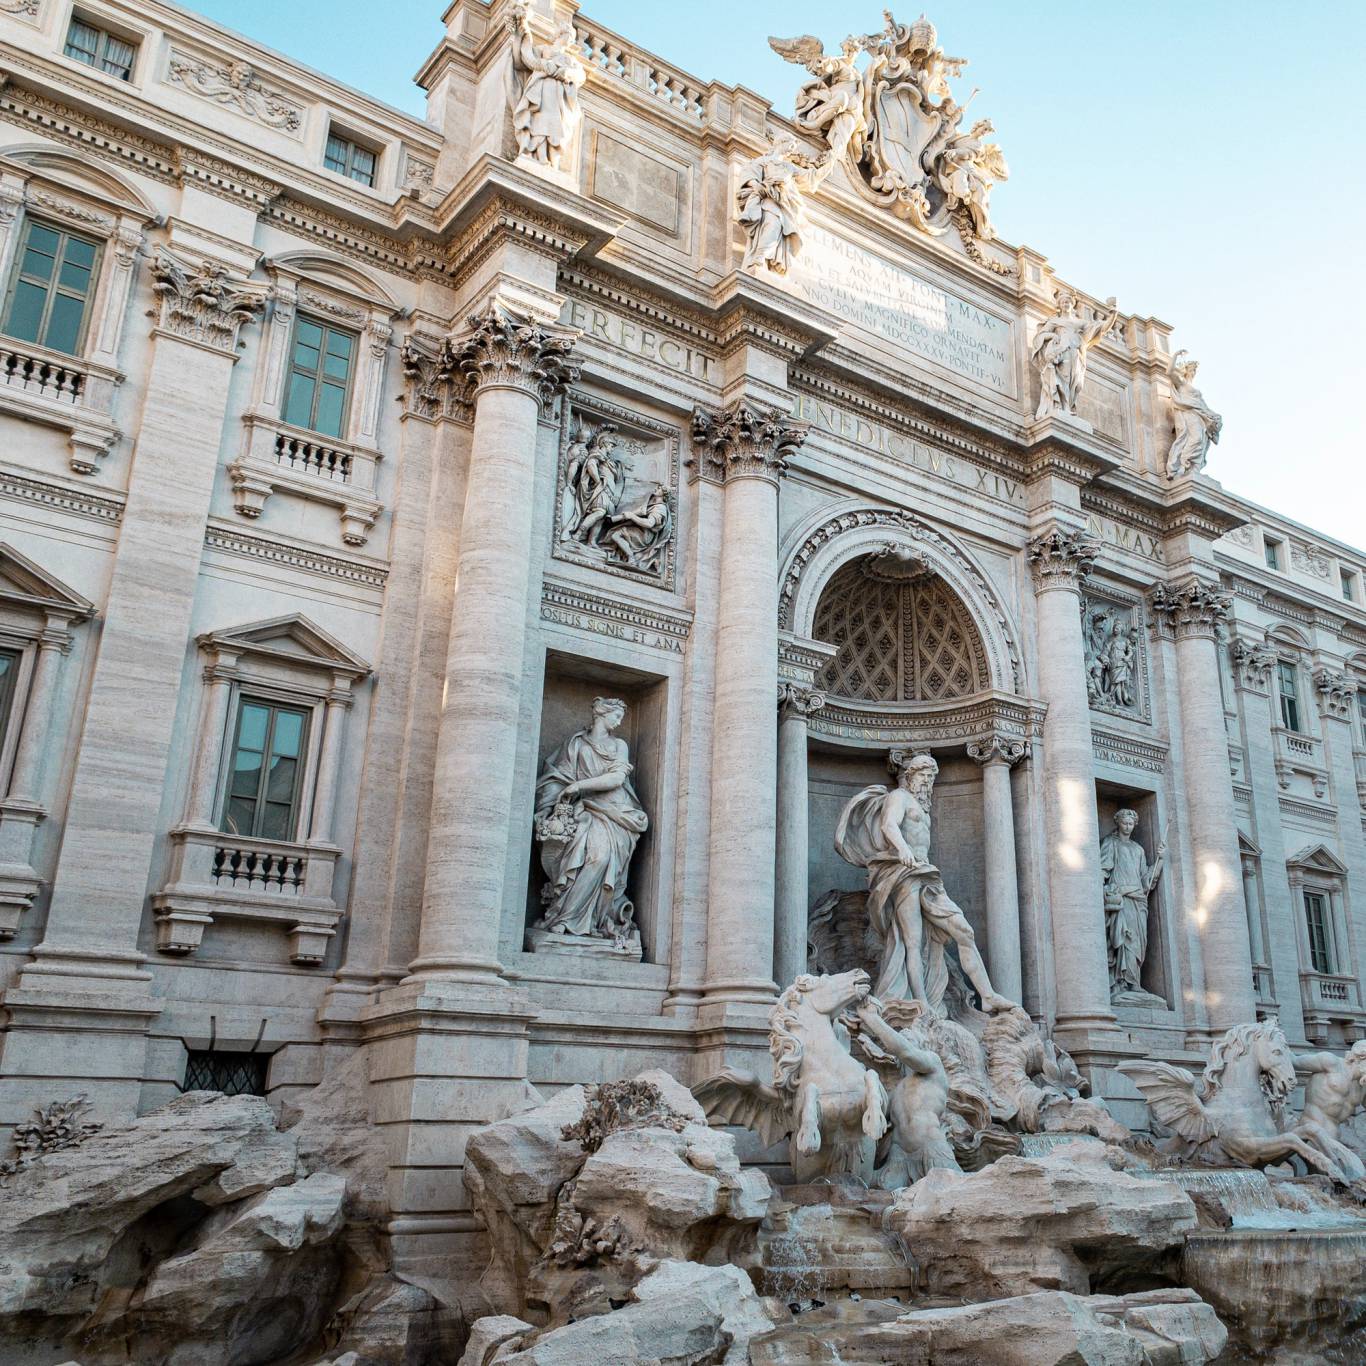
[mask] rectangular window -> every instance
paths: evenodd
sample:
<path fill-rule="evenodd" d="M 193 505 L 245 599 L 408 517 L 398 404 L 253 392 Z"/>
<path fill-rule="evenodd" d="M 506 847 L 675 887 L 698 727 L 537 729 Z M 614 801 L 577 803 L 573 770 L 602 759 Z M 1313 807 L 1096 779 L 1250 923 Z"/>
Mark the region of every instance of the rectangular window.
<path fill-rule="evenodd" d="M 356 334 L 333 328 L 311 317 L 299 315 L 291 355 L 283 413 L 284 422 L 328 436 L 341 438 L 346 417 L 358 338 Z"/>
<path fill-rule="evenodd" d="M 1264 538 L 1264 550 L 1265 562 L 1268 568 L 1279 571 L 1281 567 L 1281 542 L 1268 536 Z"/>
<path fill-rule="evenodd" d="M 266 1080 L 270 1054 L 220 1050 L 188 1050 L 183 1091 L 213 1091 L 229 1096 L 242 1095 L 265 1096 Z"/>
<path fill-rule="evenodd" d="M 374 187 L 377 158 L 376 153 L 336 133 L 329 133 L 326 144 L 324 163 L 327 169 L 369 187 Z"/>
<path fill-rule="evenodd" d="M 16 685 L 22 657 L 19 651 L 7 649 L 0 649 L 0 752 L 3 752 L 8 736 L 14 702 Z"/>
<path fill-rule="evenodd" d="M 70 23 L 64 48 L 65 55 L 123 81 L 130 80 L 137 49 L 135 45 L 74 15 Z"/>
<path fill-rule="evenodd" d="M 1297 732 L 1301 731 L 1296 666 L 1292 663 L 1285 661 L 1279 661 L 1277 667 L 1278 687 L 1281 722 L 1285 729 Z"/>
<path fill-rule="evenodd" d="M 1322 892 L 1304 891 L 1304 901 L 1312 971 L 1327 974 L 1334 971 L 1331 947 L 1330 927 L 1328 921 L 1329 910 L 1327 897 Z"/>
<path fill-rule="evenodd" d="M 33 219 L 26 226 L 11 280 L 3 330 L 10 337 L 74 355 L 79 349 L 95 278 L 95 267 L 99 250 L 97 242 Z"/>
<path fill-rule="evenodd" d="M 1343 599 L 1349 602 L 1355 602 L 1357 597 L 1356 586 L 1356 575 L 1348 569 L 1340 569 L 1340 576 L 1341 590 Z"/>
<path fill-rule="evenodd" d="M 299 822 L 301 787 L 309 713 L 302 709 L 242 696 L 239 707 L 221 829 L 227 833 L 270 840 L 287 841 L 295 840 Z"/>

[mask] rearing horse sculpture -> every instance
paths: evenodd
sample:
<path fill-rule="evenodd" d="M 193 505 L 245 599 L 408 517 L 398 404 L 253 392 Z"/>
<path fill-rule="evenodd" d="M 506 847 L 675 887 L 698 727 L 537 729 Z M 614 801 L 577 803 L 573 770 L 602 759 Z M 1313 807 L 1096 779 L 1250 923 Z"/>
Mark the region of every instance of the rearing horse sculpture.
<path fill-rule="evenodd" d="M 766 1146 L 789 1136 L 790 1161 L 796 1181 L 805 1182 L 823 1176 L 850 1175 L 867 1182 L 872 1176 L 877 1141 L 888 1127 L 888 1095 L 876 1072 L 858 1062 L 850 1053 L 850 1033 L 837 1017 L 870 997 L 870 979 L 866 971 L 854 970 L 831 976 L 800 975 L 778 1000 L 770 1015 L 770 1050 L 773 1056 L 774 1084 L 763 1083 L 753 1074 L 730 1067 L 692 1088 L 712 1122 L 743 1125 L 755 1131 Z"/>

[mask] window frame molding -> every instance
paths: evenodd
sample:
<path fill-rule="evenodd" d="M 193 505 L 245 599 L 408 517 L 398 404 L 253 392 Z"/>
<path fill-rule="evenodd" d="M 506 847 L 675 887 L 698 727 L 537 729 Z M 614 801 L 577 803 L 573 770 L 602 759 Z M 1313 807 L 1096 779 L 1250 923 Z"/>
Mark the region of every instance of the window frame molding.
<path fill-rule="evenodd" d="M 1331 1019 L 1359 1019 L 1363 1014 L 1356 966 L 1357 957 L 1352 933 L 1348 867 L 1332 849 L 1322 842 L 1307 846 L 1286 860 L 1286 868 L 1295 923 L 1300 984 L 1306 1023 L 1324 1030 Z M 1309 938 L 1307 893 L 1323 895 L 1326 908 L 1326 927 L 1332 971 L 1324 972 L 1314 968 Z"/>
<path fill-rule="evenodd" d="M 16 339 L 8 332 L 0 331 L 0 337 L 14 341 L 19 347 L 30 347 L 62 355 L 69 355 L 74 362 L 82 356 L 93 321 L 96 298 L 100 281 L 104 256 L 108 248 L 108 240 L 62 223 L 55 216 L 49 217 L 37 212 L 26 213 L 17 233 L 14 253 L 0 306 L 0 325 L 8 322 L 21 279 L 22 256 L 20 251 L 34 226 L 44 227 L 66 237 L 83 241 L 93 246 L 95 255 L 91 271 L 91 287 L 84 299 L 77 348 L 71 352 L 63 352 L 42 342 Z M 60 262 L 54 261 L 54 279 L 50 287 L 44 311 L 46 321 L 50 324 L 53 299 L 60 293 L 58 281 Z"/>
<path fill-rule="evenodd" d="M 272 295 L 257 358 L 240 453 L 228 468 L 235 512 L 248 519 L 259 519 L 273 494 L 282 493 L 337 509 L 341 544 L 358 548 L 365 545 L 384 507 L 377 490 L 382 452 L 379 446 L 380 409 L 390 366 L 394 323 L 401 310 L 396 300 L 367 274 L 339 259 L 308 251 L 279 256 L 265 263 Z M 283 413 L 298 314 L 357 334 L 358 342 L 342 435 L 333 439 L 286 422 Z"/>
<path fill-rule="evenodd" d="M 156 35 L 154 31 L 129 22 L 123 15 L 111 14 L 84 0 L 76 0 L 60 11 L 55 31 L 54 55 L 68 68 L 91 74 L 121 90 L 138 89 L 145 85 L 151 47 Z M 120 78 L 68 55 L 65 50 L 73 20 L 77 20 L 134 46 L 133 62 L 127 79 Z"/>
<path fill-rule="evenodd" d="M 323 124 L 317 164 L 320 171 L 329 178 L 342 181 L 363 192 L 378 194 L 382 192 L 383 181 L 390 159 L 391 146 L 387 140 L 364 133 L 357 133 L 343 120 L 339 120 L 330 109 Z M 375 160 L 373 183 L 368 185 L 344 172 L 337 171 L 326 164 L 328 140 L 335 136 L 357 148 L 371 153 Z"/>

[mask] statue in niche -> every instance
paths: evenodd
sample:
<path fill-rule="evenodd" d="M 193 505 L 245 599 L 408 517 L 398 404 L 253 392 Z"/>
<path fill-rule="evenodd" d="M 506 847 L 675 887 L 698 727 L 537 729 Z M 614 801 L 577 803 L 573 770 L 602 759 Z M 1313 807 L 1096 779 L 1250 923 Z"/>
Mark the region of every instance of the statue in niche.
<path fill-rule="evenodd" d="M 1137 707 L 1136 676 L 1139 658 L 1139 627 L 1117 608 L 1097 605 L 1083 600 L 1082 610 L 1087 692 L 1090 704 L 1130 710 Z"/>
<path fill-rule="evenodd" d="M 1174 436 L 1167 458 L 1166 473 L 1169 479 L 1177 479 L 1201 471 L 1206 462 L 1210 445 L 1217 444 L 1222 428 L 1222 417 L 1211 409 L 1194 383 L 1198 362 L 1184 359 L 1188 353 L 1184 349 L 1173 356 L 1172 365 Z"/>
<path fill-rule="evenodd" d="M 550 43 L 538 45 L 534 42 L 527 0 L 516 0 L 507 19 L 513 38 L 514 66 L 521 83 L 513 109 L 513 124 L 519 157 L 558 171 L 567 169 L 566 160 L 576 142 L 582 118 L 577 89 L 587 80 L 579 42 L 571 22 L 561 24 Z"/>
<path fill-rule="evenodd" d="M 615 455 L 617 427 L 608 421 L 593 431 L 581 427 L 569 449 L 565 480 L 565 490 L 571 502 L 571 509 L 563 524 L 561 539 L 575 541 L 585 546 L 598 548 L 612 518 L 616 514 L 625 489 L 627 464 Z"/>
<path fill-rule="evenodd" d="M 1154 1004 L 1166 1009 L 1166 1001 L 1143 990 L 1140 972 L 1148 949 L 1148 900 L 1161 875 L 1166 851 L 1165 842 L 1158 842 L 1155 860 L 1150 867 L 1144 849 L 1131 837 L 1138 824 L 1137 812 L 1125 807 L 1114 814 L 1114 830 L 1102 839 L 1100 846 L 1100 866 L 1102 870 L 1111 995 L 1112 1001 L 1136 1004 Z"/>
<path fill-rule="evenodd" d="M 949 896 L 937 869 L 929 863 L 932 791 L 939 766 L 930 755 L 894 751 L 890 759 L 898 780 L 892 789 L 877 784 L 864 789 L 845 805 L 835 833 L 835 848 L 848 863 L 868 869 L 868 913 L 871 926 L 884 943 L 882 961 L 874 994 L 882 1001 L 916 999 L 937 1015 L 944 1015 L 944 993 L 950 977 L 945 948 L 955 942 L 962 967 L 987 1012 L 1010 1008 L 1011 1002 L 994 992 L 969 922 Z"/>
<path fill-rule="evenodd" d="M 1304 1077 L 1304 1103 L 1299 1130 L 1342 1169 L 1353 1182 L 1366 1181 L 1366 1166 L 1361 1156 L 1342 1141 L 1341 1130 L 1366 1104 L 1366 1040 L 1355 1042 L 1344 1056 L 1322 1051 L 1295 1058 L 1295 1070 Z"/>
<path fill-rule="evenodd" d="M 640 957 L 639 933 L 633 922 L 634 908 L 626 893 L 629 866 L 639 839 L 649 822 L 630 780 L 632 768 L 626 743 L 613 735 L 624 719 L 626 707 L 619 699 L 596 698 L 590 727 L 577 732 L 547 757 L 536 791 L 535 832 L 547 881 L 541 895 L 545 910 L 529 935 L 535 950 L 571 946 L 580 951 L 613 951 Z"/>
<path fill-rule="evenodd" d="M 622 563 L 633 568 L 655 574 L 662 573 L 664 555 L 673 535 L 673 517 L 668 490 L 661 484 L 656 484 L 640 507 L 622 511 L 613 517 L 607 536 L 609 544 Z"/>
<path fill-rule="evenodd" d="M 1086 374 L 1089 351 L 1117 320 L 1118 312 L 1114 297 L 1107 300 L 1108 314 L 1087 318 L 1082 315 L 1077 298 L 1070 290 L 1062 289 L 1055 294 L 1056 313 L 1038 328 L 1031 343 L 1031 355 L 1040 376 L 1040 400 L 1035 415 L 1036 419 L 1059 415 L 1075 416 Z"/>
<path fill-rule="evenodd" d="M 800 251 L 806 223 L 802 205 L 802 193 L 812 191 L 822 178 L 816 164 L 800 152 L 796 139 L 786 133 L 776 137 L 769 151 L 745 165 L 737 193 L 737 217 L 748 239 L 741 269 L 763 268 L 784 276 Z"/>

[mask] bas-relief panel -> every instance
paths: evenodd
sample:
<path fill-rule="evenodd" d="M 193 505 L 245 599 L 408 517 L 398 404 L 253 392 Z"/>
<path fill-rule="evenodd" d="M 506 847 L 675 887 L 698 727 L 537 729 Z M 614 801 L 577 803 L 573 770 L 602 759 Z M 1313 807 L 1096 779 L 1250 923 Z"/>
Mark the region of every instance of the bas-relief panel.
<path fill-rule="evenodd" d="M 1146 722 L 1150 720 L 1149 690 L 1143 614 L 1139 601 L 1117 591 L 1093 585 L 1081 597 L 1081 615 L 1088 700 L 1092 710 Z"/>
<path fill-rule="evenodd" d="M 963 379 L 1011 399 L 1017 395 L 1014 352 L 1010 322 L 917 276 L 912 272 L 814 223 L 806 236 L 792 276 L 806 299 L 873 337 L 909 351 Z"/>
<path fill-rule="evenodd" d="M 1164 548 L 1161 541 L 1151 534 L 1093 512 L 1087 514 L 1087 529 L 1089 533 L 1104 542 L 1158 564 L 1164 563 Z"/>
<path fill-rule="evenodd" d="M 603 129 L 593 129 L 592 150 L 587 171 L 589 195 L 622 210 L 676 238 L 681 236 L 685 227 L 689 168 L 629 144 Z"/>

